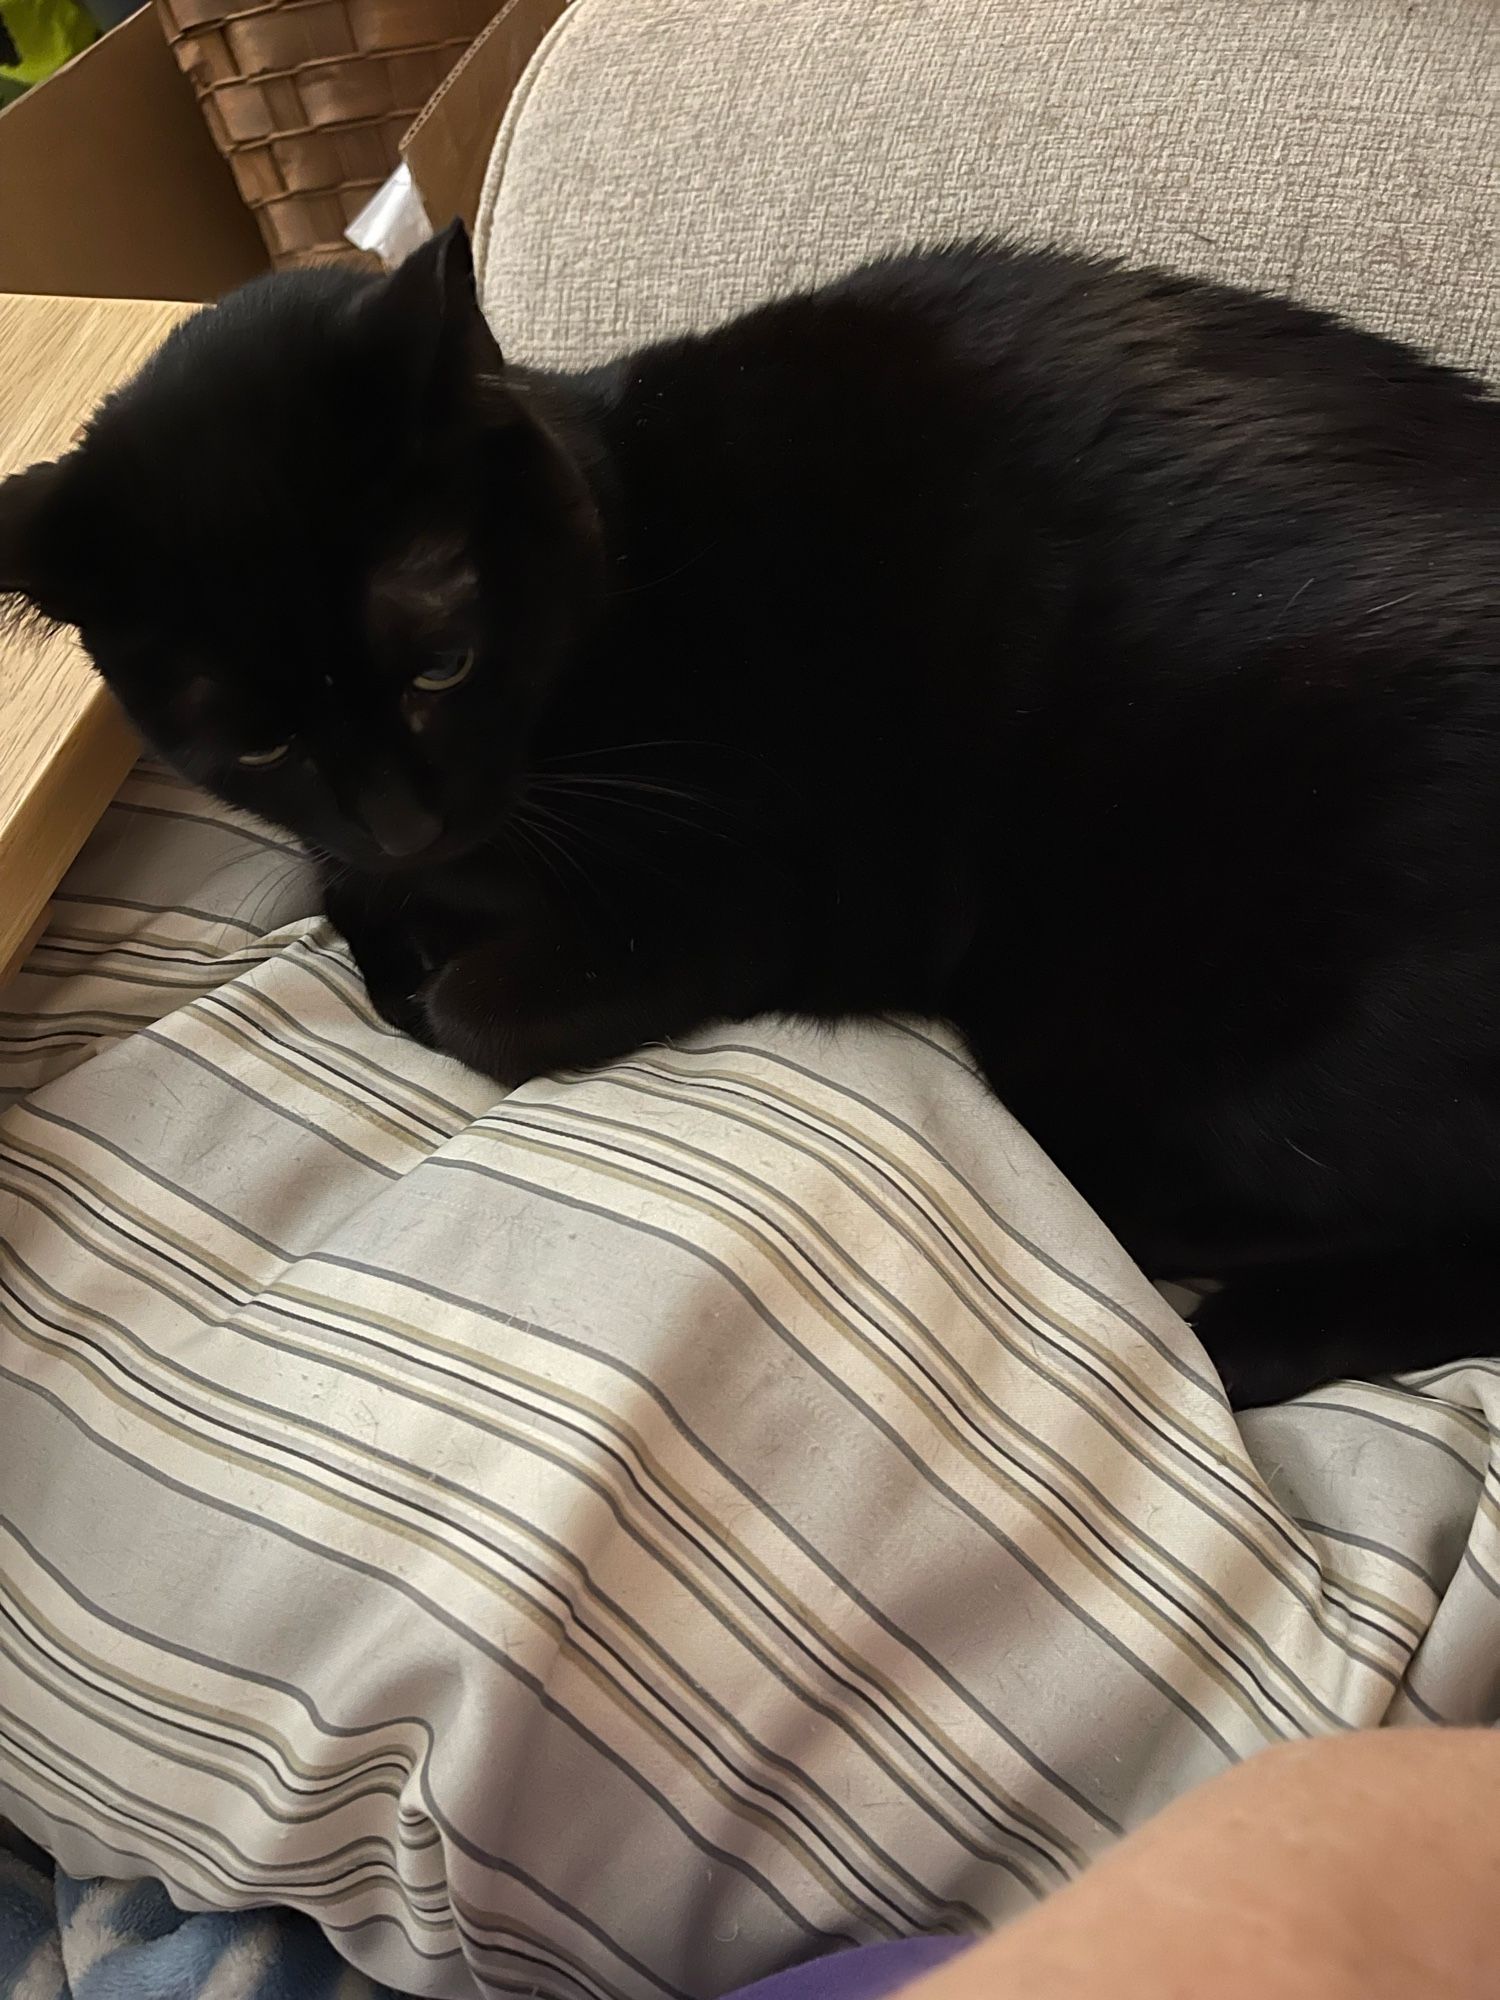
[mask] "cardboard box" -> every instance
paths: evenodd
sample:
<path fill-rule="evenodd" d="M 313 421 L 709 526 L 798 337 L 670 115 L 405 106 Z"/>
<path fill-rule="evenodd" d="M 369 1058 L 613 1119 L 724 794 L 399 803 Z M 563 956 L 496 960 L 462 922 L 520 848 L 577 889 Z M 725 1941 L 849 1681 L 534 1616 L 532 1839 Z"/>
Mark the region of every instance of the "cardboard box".
<path fill-rule="evenodd" d="M 269 267 L 258 230 L 210 139 L 190 86 L 178 68 L 153 11 L 147 6 L 0 114 L 0 292 L 208 301 Z M 435 226 L 459 214 L 472 224 L 491 146 L 516 82 L 567 0 L 508 0 L 416 120 L 402 148 Z"/>
<path fill-rule="evenodd" d="M 228 169 L 214 149 L 190 91 L 149 8 L 104 37 L 63 69 L 0 112 L 0 291 L 196 301 L 210 299 L 267 267 L 257 227 L 238 197 Z"/>

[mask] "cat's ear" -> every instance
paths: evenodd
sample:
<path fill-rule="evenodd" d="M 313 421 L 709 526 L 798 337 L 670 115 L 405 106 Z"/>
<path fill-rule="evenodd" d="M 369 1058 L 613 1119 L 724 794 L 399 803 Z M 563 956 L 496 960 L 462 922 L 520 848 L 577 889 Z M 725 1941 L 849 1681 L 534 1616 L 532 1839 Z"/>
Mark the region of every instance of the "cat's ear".
<path fill-rule="evenodd" d="M 399 359 L 415 392 L 442 397 L 457 388 L 483 379 L 494 383 L 504 376 L 502 353 L 481 311 L 468 232 L 461 221 L 455 221 L 406 258 L 378 287 L 365 304 L 368 325 Z"/>
<path fill-rule="evenodd" d="M 0 482 L 0 598 L 18 598 L 47 618 L 60 623 L 74 622 L 76 611 L 71 605 L 69 575 L 76 552 L 70 548 L 69 507 L 70 467 L 66 461 L 39 463 Z"/>

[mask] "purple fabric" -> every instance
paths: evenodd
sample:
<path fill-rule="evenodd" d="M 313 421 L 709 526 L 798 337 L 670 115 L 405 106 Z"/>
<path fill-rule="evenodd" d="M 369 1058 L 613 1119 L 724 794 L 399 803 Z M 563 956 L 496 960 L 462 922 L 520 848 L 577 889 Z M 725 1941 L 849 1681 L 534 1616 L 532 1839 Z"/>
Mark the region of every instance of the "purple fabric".
<path fill-rule="evenodd" d="M 838 1952 L 767 1977 L 729 1996 L 725 2000 L 882 2000 L 968 1947 L 972 1938 L 933 1935 L 892 1940 Z"/>

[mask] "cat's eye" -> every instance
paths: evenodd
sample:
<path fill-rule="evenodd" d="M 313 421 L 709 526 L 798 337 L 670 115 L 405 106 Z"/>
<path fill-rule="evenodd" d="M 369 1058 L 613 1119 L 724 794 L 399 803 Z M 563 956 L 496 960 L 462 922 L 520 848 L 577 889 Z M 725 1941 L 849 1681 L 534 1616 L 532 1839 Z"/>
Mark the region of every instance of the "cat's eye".
<path fill-rule="evenodd" d="M 423 673 L 413 678 L 412 687 L 423 692 L 444 692 L 459 685 L 470 676 L 476 663 L 476 654 L 472 648 L 439 654 Z"/>
<path fill-rule="evenodd" d="M 236 761 L 241 768 L 256 770 L 267 770 L 279 765 L 285 761 L 290 751 L 290 743 L 283 743 L 266 750 L 242 754 Z"/>

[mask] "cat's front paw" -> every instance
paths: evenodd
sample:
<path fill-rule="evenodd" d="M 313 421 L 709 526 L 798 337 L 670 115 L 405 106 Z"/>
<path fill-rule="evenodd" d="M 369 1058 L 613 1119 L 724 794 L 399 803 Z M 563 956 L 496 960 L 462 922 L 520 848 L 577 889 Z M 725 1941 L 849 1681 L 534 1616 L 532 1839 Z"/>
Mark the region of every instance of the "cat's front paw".
<path fill-rule="evenodd" d="M 439 1043 L 420 991 L 407 992 L 398 987 L 385 986 L 379 988 L 367 985 L 367 992 L 375 1012 L 390 1027 L 431 1049 L 438 1049 Z"/>
<path fill-rule="evenodd" d="M 416 929 L 406 911 L 404 922 L 380 903 L 377 889 L 355 877 L 332 884 L 325 892 L 325 912 L 345 940 L 374 1012 L 390 1027 L 430 1047 L 435 1046 L 433 1030 L 421 998 L 422 988 L 440 962 L 439 948 L 435 941 Z"/>
<path fill-rule="evenodd" d="M 510 1089 L 544 1073 L 565 1069 L 596 1067 L 630 1052 L 645 1039 L 634 989 L 604 981 L 566 946 L 543 940 L 517 939 L 493 942 L 460 954 L 439 969 L 420 989 L 420 999 L 437 1048 Z"/>

